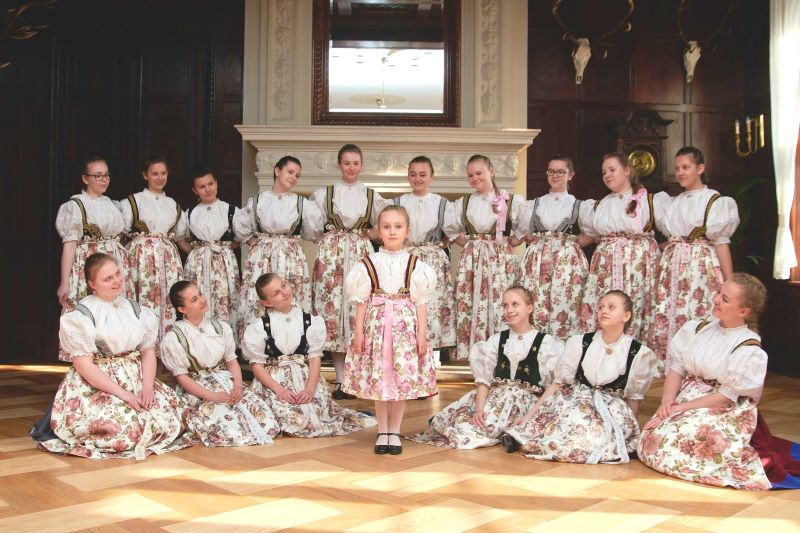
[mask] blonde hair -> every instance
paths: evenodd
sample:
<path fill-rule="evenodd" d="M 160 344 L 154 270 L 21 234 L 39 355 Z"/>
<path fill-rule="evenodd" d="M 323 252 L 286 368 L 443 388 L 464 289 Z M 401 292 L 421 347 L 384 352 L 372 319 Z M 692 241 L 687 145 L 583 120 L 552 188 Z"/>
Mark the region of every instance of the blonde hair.
<path fill-rule="evenodd" d="M 528 289 L 523 286 L 519 284 L 514 285 L 510 286 L 505 290 L 503 294 L 510 292 L 516 292 L 520 294 L 527 305 L 533 305 L 533 299 L 531 293 Z M 528 316 L 529 322 L 532 326 L 534 323 L 533 311 Z"/>
<path fill-rule="evenodd" d="M 758 332 L 758 324 L 759 318 L 765 307 L 767 298 L 767 290 L 764 284 L 756 277 L 746 273 L 734 272 L 732 280 L 741 289 L 741 293 L 739 303 L 740 308 L 748 308 L 749 312 L 744 319 L 749 329 Z"/>
<path fill-rule="evenodd" d="M 407 224 L 410 228 L 410 219 L 409 215 L 407 211 L 403 206 L 391 204 L 388 204 L 383 208 L 378 216 L 378 225 L 380 225 L 381 218 L 383 214 L 389 211 L 394 211 L 399 212 L 405 219 Z"/>

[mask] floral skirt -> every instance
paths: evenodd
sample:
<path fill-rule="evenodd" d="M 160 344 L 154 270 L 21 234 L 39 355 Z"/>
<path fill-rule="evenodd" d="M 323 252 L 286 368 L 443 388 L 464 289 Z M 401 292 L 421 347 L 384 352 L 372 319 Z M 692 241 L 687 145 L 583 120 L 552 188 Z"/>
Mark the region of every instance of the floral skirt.
<path fill-rule="evenodd" d="M 282 432 L 289 435 L 308 438 L 340 436 L 375 426 L 377 422 L 372 416 L 342 407 L 332 400 L 325 380 L 320 374 L 314 396 L 310 403 L 296 405 L 281 401 L 275 393 L 255 378 L 252 384 L 252 391 L 265 401 L 271 408 Z M 309 378 L 309 369 L 302 355 L 281 356 L 277 362 L 264 366 L 273 379 L 284 387 L 293 392 L 300 392 L 305 388 Z"/>
<path fill-rule="evenodd" d="M 344 291 L 344 280 L 355 265 L 373 251 L 370 241 L 359 234 L 345 231 L 329 231 L 322 238 L 319 244 L 318 256 L 315 262 L 313 273 L 313 294 L 314 314 L 321 316 L 325 322 L 327 333 L 325 349 L 334 352 L 345 352 L 348 347 L 352 330 L 355 324 L 355 306 L 350 306 L 346 301 Z"/>
<path fill-rule="evenodd" d="M 468 240 L 461 253 L 458 270 L 455 294 L 457 331 L 457 351 L 455 359 L 467 361 L 472 344 L 488 339 L 492 335 L 504 329 L 504 322 L 502 316 L 502 293 L 515 282 L 517 266 L 516 257 L 507 240 L 497 244 L 493 238 L 473 238 Z"/>
<path fill-rule="evenodd" d="M 239 270 L 235 254 L 228 243 L 205 243 L 192 250 L 186 260 L 184 271 L 185 279 L 197 284 L 201 292 L 207 299 L 209 308 L 207 314 L 229 323 L 235 332 L 238 300 L 239 296 Z"/>
<path fill-rule="evenodd" d="M 180 255 L 174 242 L 167 237 L 151 235 L 137 235 L 127 246 L 131 276 L 135 298 L 138 303 L 151 309 L 159 316 L 160 327 L 159 332 L 159 340 L 163 338 L 166 326 L 174 321 L 175 311 L 169 300 L 169 291 L 172 285 L 183 278 L 183 270 Z"/>
<path fill-rule="evenodd" d="M 635 415 L 623 399 L 599 390 L 581 384 L 563 385 L 544 401 L 532 418 L 522 425 L 513 427 L 505 432 L 520 442 L 522 452 L 526 457 L 535 459 L 588 464 L 608 463 L 612 464 L 629 462 L 629 455 L 634 452 L 639 439 L 640 431 Z"/>
<path fill-rule="evenodd" d="M 437 277 L 437 283 L 435 289 L 431 294 L 427 307 L 428 315 L 427 326 L 428 340 L 434 350 L 456 345 L 454 291 L 451 273 L 450 259 L 443 249 L 436 245 L 415 245 L 407 247 L 409 252 L 418 256 L 422 262 L 433 268 Z"/>
<path fill-rule="evenodd" d="M 647 344 L 656 354 L 659 359 L 665 361 L 669 342 L 674 335 L 687 321 L 708 318 L 711 314 L 714 296 L 720 289 L 723 279 L 718 259 L 712 244 L 705 240 L 690 242 L 679 239 L 671 239 L 661 256 L 653 306 L 653 317 L 649 332 Z M 668 362 L 665 363 L 665 374 L 668 370 Z"/>
<path fill-rule="evenodd" d="M 417 325 L 416 311 L 409 297 L 393 297 L 373 294 L 367 306 L 365 318 L 365 352 L 361 354 L 347 353 L 345 361 L 345 374 L 341 389 L 360 398 L 386 401 L 412 399 L 430 396 L 437 393 L 435 365 L 431 348 L 422 356 L 418 356 L 416 339 Z"/>
<path fill-rule="evenodd" d="M 78 241 L 69 279 L 68 305 L 64 308 L 64 312 L 72 311 L 78 302 L 89 294 L 84 271 L 84 265 L 88 257 L 95 253 L 105 253 L 116 259 L 123 281 L 121 296 L 132 299 L 134 293 L 129 265 L 128 255 L 124 247 L 120 244 L 119 239 L 114 238 L 96 241 L 92 240 L 84 240 Z"/>
<path fill-rule="evenodd" d="M 41 442 L 40 446 L 48 451 L 96 459 L 106 458 L 143 459 L 152 453 L 160 454 L 176 450 L 190 445 L 189 439 L 182 437 L 181 410 L 180 403 L 175 391 L 156 379 L 154 383 L 155 405 L 149 410 L 137 413 L 130 405 L 113 395 L 94 388 L 87 383 L 74 368 L 69 368 L 56 393 L 51 414 L 51 428 L 58 438 Z M 99 369 L 124 389 L 138 395 L 141 390 L 142 380 L 141 365 L 137 355 L 95 361 Z"/>
<path fill-rule="evenodd" d="M 533 303 L 534 328 L 562 339 L 582 332 L 579 316 L 583 299 L 583 288 L 588 277 L 588 261 L 575 236 L 557 232 L 547 232 L 533 235 L 532 241 L 528 246 L 521 261 L 518 276 L 519 283 L 531 292 Z"/>
<path fill-rule="evenodd" d="M 514 420 L 525 415 L 535 403 L 541 391 L 510 380 L 497 380 L 490 386 L 484 409 L 486 415 L 484 427 L 475 426 L 470 420 L 475 411 L 475 397 L 478 390 L 473 390 L 446 407 L 429 420 L 429 427 L 426 431 L 406 438 L 416 442 L 447 448 L 470 449 L 497 445 L 502 435 Z"/>
<path fill-rule="evenodd" d="M 235 405 L 231 405 L 204 400 L 185 391 L 178 386 L 177 394 L 185 407 L 184 422 L 187 429 L 187 437 L 200 441 L 206 446 L 242 446 L 272 443 L 272 437 L 276 436 L 280 429 L 269 406 L 261 397 L 248 388 L 244 388 L 243 398 Z M 219 368 L 202 375 L 194 373 L 190 375 L 197 383 L 206 389 L 215 392 L 230 392 L 233 388 L 233 379 L 231 373 L 224 369 Z"/>
<path fill-rule="evenodd" d="M 771 487 L 757 452 L 750 444 L 757 420 L 757 408 L 754 399 L 741 397 L 732 407 L 725 409 L 713 409 L 705 408 L 689 410 L 663 420 L 655 427 L 643 430 L 638 450 L 639 459 L 646 465 L 667 475 L 690 481 L 716 486 L 730 486 L 738 489 L 765 490 Z M 718 385 L 698 378 L 689 378 L 685 379 L 675 401 L 681 403 L 718 391 Z"/>
<path fill-rule="evenodd" d="M 596 307 L 599 300 L 609 290 L 622 290 L 630 296 L 633 302 L 633 318 L 627 333 L 635 338 L 644 338 L 649 326 L 655 289 L 657 270 L 660 253 L 658 245 L 652 234 L 614 234 L 603 236 L 592 257 L 580 315 L 581 319 L 581 331 L 594 331 L 596 327 Z"/>
<path fill-rule="evenodd" d="M 308 264 L 300 239 L 292 236 L 280 235 L 259 234 L 256 243 L 251 246 L 242 270 L 241 294 L 239 300 L 238 338 L 242 338 L 244 331 L 251 321 L 262 316 L 265 311 L 256 292 L 255 285 L 258 277 L 265 273 L 277 273 L 292 286 L 295 302 L 306 312 L 311 312 L 311 287 Z"/>

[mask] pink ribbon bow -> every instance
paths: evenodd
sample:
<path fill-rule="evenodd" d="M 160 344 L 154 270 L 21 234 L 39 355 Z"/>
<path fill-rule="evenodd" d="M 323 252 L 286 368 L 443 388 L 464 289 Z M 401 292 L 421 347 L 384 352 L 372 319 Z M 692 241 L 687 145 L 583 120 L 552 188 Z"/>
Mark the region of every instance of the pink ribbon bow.
<path fill-rule="evenodd" d="M 647 195 L 647 190 L 643 187 L 635 194 L 631 196 L 632 200 L 636 201 L 636 207 L 634 213 L 630 214 L 631 217 L 634 218 L 634 228 L 637 233 L 642 233 L 643 231 L 642 213 L 643 203 L 642 199 Z"/>
<path fill-rule="evenodd" d="M 507 221 L 509 193 L 504 190 L 497 194 L 492 201 L 492 206 L 497 208 L 496 217 L 496 226 L 495 239 L 497 243 L 502 242 L 503 232 L 506 226 L 506 219 Z"/>

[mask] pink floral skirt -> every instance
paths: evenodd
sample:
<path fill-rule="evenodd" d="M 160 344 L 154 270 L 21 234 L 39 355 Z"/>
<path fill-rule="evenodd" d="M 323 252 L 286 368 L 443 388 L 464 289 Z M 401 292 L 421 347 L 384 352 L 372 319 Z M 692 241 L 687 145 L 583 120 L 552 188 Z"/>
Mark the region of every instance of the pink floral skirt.
<path fill-rule="evenodd" d="M 583 289 L 588 276 L 588 261 L 575 236 L 557 232 L 535 233 L 521 261 L 518 277 L 519 283 L 531 292 L 533 303 L 534 328 L 562 339 L 582 332 L 579 318 L 579 314 L 583 298 Z"/>
<path fill-rule="evenodd" d="M 456 342 L 454 290 L 451 272 L 450 259 L 439 245 L 413 245 L 408 247 L 409 252 L 418 256 L 420 261 L 433 268 L 436 274 L 437 282 L 435 289 L 431 294 L 428 304 L 428 326 L 427 330 L 429 343 L 434 350 L 444 347 L 454 346 Z"/>
<path fill-rule="evenodd" d="M 648 337 L 647 345 L 654 351 L 659 359 L 666 360 L 669 342 L 674 335 L 688 320 L 702 320 L 710 317 L 715 295 L 720 289 L 723 279 L 718 259 L 712 244 L 706 240 L 689 241 L 684 239 L 672 238 L 661 255 L 653 308 L 653 316 Z M 665 375 L 668 371 L 668 361 L 665 365 Z"/>
<path fill-rule="evenodd" d="M 686 480 L 714 486 L 730 486 L 738 489 L 763 490 L 771 488 L 757 451 L 749 444 L 756 427 L 757 415 L 756 402 L 751 398 L 741 397 L 732 407 L 725 409 L 713 409 L 705 408 L 689 410 L 667 418 L 654 427 L 643 430 L 638 449 L 639 460 L 646 465 L 664 474 Z M 694 377 L 685 378 L 675 401 L 682 403 L 718 391 L 719 385 Z"/>
<path fill-rule="evenodd" d="M 365 323 L 365 352 L 361 354 L 347 353 L 345 361 L 345 374 L 342 385 L 343 390 L 360 398 L 386 401 L 393 400 L 413 399 L 430 396 L 437 393 L 435 365 L 431 348 L 422 356 L 418 356 L 416 335 L 417 331 L 417 316 L 415 308 L 409 297 L 385 296 L 374 294 L 367 305 Z"/>
<path fill-rule="evenodd" d="M 192 250 L 187 258 L 184 271 L 186 280 L 196 283 L 208 302 L 208 315 L 229 323 L 235 332 L 238 300 L 239 296 L 239 270 L 236 257 L 229 243 L 221 242 L 214 243 L 206 242 Z"/>

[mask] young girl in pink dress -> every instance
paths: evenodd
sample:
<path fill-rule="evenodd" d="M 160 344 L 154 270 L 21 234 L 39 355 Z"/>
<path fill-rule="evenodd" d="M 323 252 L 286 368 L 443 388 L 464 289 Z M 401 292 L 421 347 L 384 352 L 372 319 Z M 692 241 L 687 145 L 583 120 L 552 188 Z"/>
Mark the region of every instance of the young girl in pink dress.
<path fill-rule="evenodd" d="M 739 224 L 738 208 L 733 198 L 723 196 L 705 185 L 705 167 L 703 153 L 690 145 L 678 151 L 675 158 L 676 178 L 685 191 L 667 203 L 660 230 L 670 239 L 661 255 L 654 299 L 654 308 L 648 343 L 668 369 L 667 348 L 672 337 L 687 321 L 708 318 L 711 314 L 714 298 L 723 281 L 731 278 L 733 270 L 729 241 Z"/>
<path fill-rule="evenodd" d="M 374 400 L 379 434 L 374 450 L 376 454 L 401 454 L 400 429 L 406 400 L 429 396 L 436 393 L 436 377 L 433 356 L 427 337 L 427 304 L 436 284 L 436 273 L 430 268 L 404 249 L 404 243 L 410 233 L 408 214 L 403 207 L 390 205 L 381 212 L 378 221 L 379 235 L 383 242 L 383 249 L 363 259 L 348 276 L 345 283 L 345 293 L 356 308 L 356 322 L 351 346 L 346 358 L 343 390 L 361 398 Z"/>

